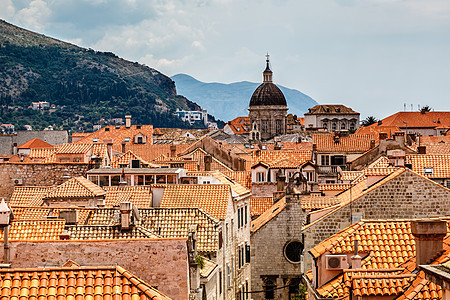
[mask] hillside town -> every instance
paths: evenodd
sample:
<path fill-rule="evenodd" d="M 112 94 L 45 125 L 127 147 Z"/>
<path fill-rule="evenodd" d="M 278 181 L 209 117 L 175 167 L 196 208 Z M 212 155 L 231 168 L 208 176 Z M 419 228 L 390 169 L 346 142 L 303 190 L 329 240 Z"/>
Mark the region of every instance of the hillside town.
<path fill-rule="evenodd" d="M 125 115 L 112 125 L 97 124 L 93 132 L 70 132 L 63 130 L 14 130 L 14 124 L 1 124 L 4 134 L 0 135 L 0 223 L 3 252 L 0 273 L 3 284 L 1 294 L 4 299 L 173 299 L 181 300 L 340 299 L 422 299 L 427 300 L 450 299 L 450 112 L 425 109 L 418 111 L 402 111 L 365 125 L 359 113 L 342 103 L 315 105 L 302 116 L 288 114 L 289 103 L 273 80 L 273 72 L 267 55 L 261 82 L 249 100 L 248 114 L 226 122 L 222 130 L 208 122 L 207 111 L 178 111 L 177 116 L 192 124 L 196 120 L 204 123 L 206 129 L 161 128 L 134 122 L 133 115 Z M 32 103 L 32 110 L 40 110 L 50 106 L 49 102 Z"/>

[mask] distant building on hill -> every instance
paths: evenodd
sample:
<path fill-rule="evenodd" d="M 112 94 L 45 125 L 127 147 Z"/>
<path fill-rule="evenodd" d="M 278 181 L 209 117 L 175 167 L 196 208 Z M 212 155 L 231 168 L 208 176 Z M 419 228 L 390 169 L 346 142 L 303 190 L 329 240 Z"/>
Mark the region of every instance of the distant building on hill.
<path fill-rule="evenodd" d="M 185 122 L 187 122 L 192 125 L 193 124 L 198 121 L 202 121 L 205 126 L 209 125 L 208 124 L 208 115 L 207 110 L 203 109 L 202 111 L 184 111 L 177 110 L 175 114 Z"/>

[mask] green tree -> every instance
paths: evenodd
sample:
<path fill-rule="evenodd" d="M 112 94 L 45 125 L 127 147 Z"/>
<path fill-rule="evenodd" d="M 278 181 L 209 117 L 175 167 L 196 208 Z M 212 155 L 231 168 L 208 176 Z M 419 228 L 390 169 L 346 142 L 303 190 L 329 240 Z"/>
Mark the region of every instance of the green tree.
<path fill-rule="evenodd" d="M 361 125 L 364 126 L 368 126 L 378 122 L 378 119 L 373 116 L 368 116 L 367 118 L 361 121 Z"/>

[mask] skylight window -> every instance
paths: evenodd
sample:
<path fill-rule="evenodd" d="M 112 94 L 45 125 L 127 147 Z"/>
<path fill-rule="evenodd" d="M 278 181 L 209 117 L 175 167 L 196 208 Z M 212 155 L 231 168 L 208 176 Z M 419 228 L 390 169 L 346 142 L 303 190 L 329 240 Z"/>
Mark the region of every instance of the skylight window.
<path fill-rule="evenodd" d="M 99 140 L 98 138 L 93 138 L 93 142 L 95 143 L 100 141 Z"/>
<path fill-rule="evenodd" d="M 129 137 L 125 137 L 124 141 L 126 142 L 130 142 L 130 138 Z"/>
<path fill-rule="evenodd" d="M 424 167 L 424 173 L 425 175 L 429 175 L 433 174 L 433 167 Z"/>

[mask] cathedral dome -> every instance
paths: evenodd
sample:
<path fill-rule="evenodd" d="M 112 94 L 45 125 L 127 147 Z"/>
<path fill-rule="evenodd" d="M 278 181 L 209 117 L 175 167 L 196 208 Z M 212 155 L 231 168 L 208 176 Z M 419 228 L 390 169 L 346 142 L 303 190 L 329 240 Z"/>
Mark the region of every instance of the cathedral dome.
<path fill-rule="evenodd" d="M 250 106 L 254 106 L 277 105 L 287 106 L 286 100 L 282 92 L 276 85 L 271 82 L 264 82 L 255 90 L 251 98 L 250 102 Z"/>
<path fill-rule="evenodd" d="M 250 106 L 263 106 L 276 105 L 287 106 L 286 100 L 282 92 L 272 81 L 272 72 L 269 65 L 269 55 L 267 55 L 266 68 L 263 72 L 263 82 L 254 92 L 251 98 L 250 102 Z"/>

